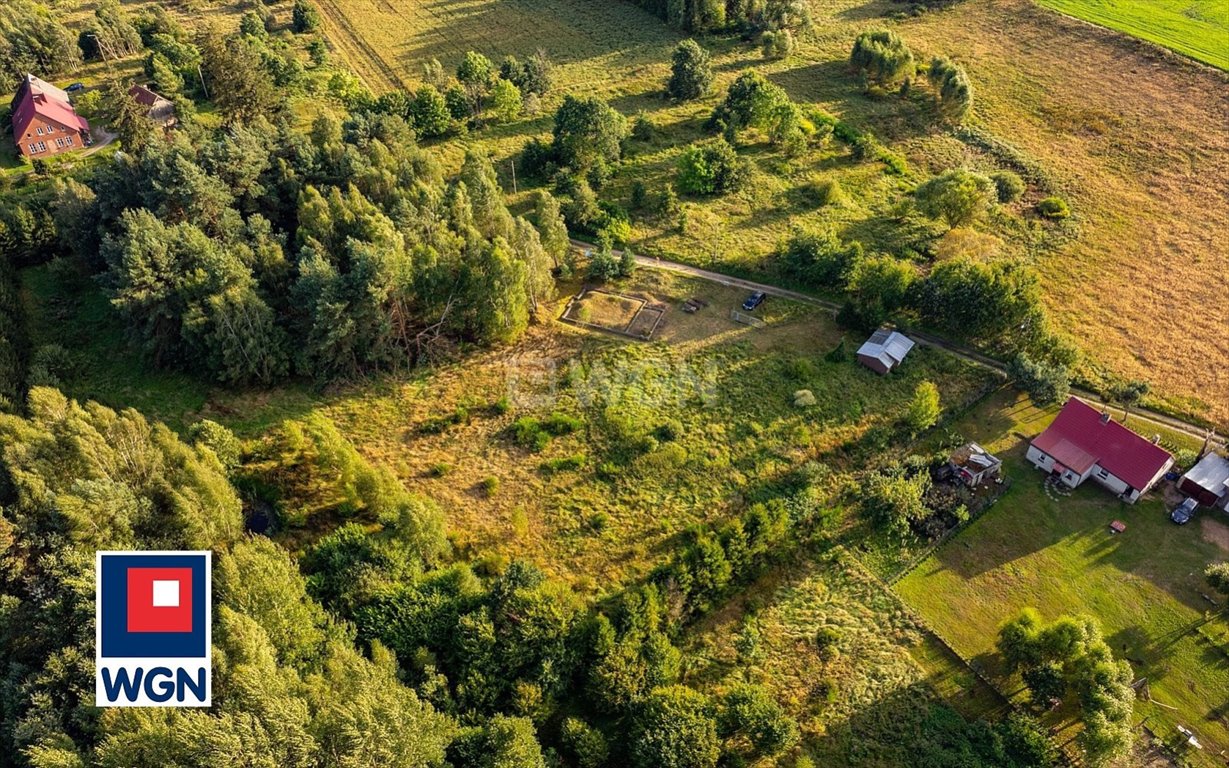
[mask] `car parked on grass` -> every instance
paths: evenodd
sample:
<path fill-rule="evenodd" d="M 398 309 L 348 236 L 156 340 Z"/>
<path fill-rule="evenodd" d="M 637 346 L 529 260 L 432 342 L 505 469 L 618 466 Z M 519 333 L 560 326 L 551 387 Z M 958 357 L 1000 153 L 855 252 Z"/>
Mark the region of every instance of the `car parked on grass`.
<path fill-rule="evenodd" d="M 1186 524 L 1194 517 L 1197 506 L 1197 501 L 1193 498 L 1187 498 L 1179 505 L 1172 510 L 1170 517 L 1173 522 L 1182 525 Z"/>
<path fill-rule="evenodd" d="M 756 291 L 749 296 L 744 302 L 741 308 L 746 311 L 753 311 L 763 303 L 766 298 L 766 294 L 761 291 Z"/>
<path fill-rule="evenodd" d="M 72 93 L 84 90 L 86 86 L 81 82 L 75 82 L 65 87 L 65 92 Z"/>

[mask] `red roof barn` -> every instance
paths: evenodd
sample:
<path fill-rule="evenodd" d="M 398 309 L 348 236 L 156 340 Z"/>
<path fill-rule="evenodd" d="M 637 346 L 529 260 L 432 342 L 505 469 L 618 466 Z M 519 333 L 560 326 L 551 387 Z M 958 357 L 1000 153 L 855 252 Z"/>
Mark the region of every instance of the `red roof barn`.
<path fill-rule="evenodd" d="M 1114 421 L 1110 416 L 1072 396 L 1049 427 L 1030 443 L 1027 456 L 1035 466 L 1054 475 L 1065 485 L 1074 488 L 1090 477 L 1132 503 L 1153 486 L 1173 464 L 1173 457 L 1166 450 Z"/>
<path fill-rule="evenodd" d="M 46 157 L 82 147 L 89 143 L 89 123 L 76 113 L 65 92 L 32 75 L 27 75 L 19 86 L 11 104 L 11 111 L 14 140 L 20 154 L 29 158 Z"/>

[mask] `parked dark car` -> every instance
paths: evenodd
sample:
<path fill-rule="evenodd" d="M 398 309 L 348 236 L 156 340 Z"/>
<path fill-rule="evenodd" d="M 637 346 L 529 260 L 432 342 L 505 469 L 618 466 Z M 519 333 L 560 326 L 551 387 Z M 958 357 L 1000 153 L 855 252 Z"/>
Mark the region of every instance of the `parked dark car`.
<path fill-rule="evenodd" d="M 743 310 L 749 311 L 753 311 L 763 303 L 766 298 L 766 294 L 761 291 L 756 291 L 749 296 L 744 302 L 742 306 Z"/>
<path fill-rule="evenodd" d="M 1194 517 L 1197 505 L 1197 501 L 1193 498 L 1187 498 L 1179 505 L 1173 509 L 1170 516 L 1172 521 L 1180 525 L 1186 524 Z"/>
<path fill-rule="evenodd" d="M 76 82 L 69 85 L 65 88 L 65 91 L 71 93 L 79 91 L 84 90 L 85 86 L 82 82 Z"/>

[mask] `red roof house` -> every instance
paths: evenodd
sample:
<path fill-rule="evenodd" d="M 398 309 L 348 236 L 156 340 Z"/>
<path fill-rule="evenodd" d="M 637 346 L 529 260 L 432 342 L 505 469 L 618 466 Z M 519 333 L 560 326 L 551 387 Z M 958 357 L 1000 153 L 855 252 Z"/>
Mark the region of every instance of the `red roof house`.
<path fill-rule="evenodd" d="M 65 92 L 32 75 L 27 75 L 19 86 L 11 104 L 11 112 L 14 140 L 20 154 L 30 158 L 47 157 L 82 147 L 89 143 L 89 123 L 76 113 Z"/>
<path fill-rule="evenodd" d="M 1050 473 L 1067 486 L 1073 488 L 1091 478 L 1132 503 L 1151 488 L 1173 464 L 1173 456 L 1155 443 L 1137 434 L 1111 418 L 1108 414 L 1072 397 L 1049 427 L 1031 442 L 1026 457 L 1038 468 Z"/>

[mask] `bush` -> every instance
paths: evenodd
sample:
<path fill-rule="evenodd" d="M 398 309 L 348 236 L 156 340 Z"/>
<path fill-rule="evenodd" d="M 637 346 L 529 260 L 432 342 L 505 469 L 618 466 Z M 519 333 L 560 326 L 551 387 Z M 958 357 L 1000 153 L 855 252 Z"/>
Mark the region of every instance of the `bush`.
<path fill-rule="evenodd" d="M 989 177 L 994 182 L 999 202 L 1006 204 L 1019 200 L 1026 188 L 1025 181 L 1015 172 L 1003 170 L 994 173 Z"/>
<path fill-rule="evenodd" d="M 685 192 L 700 195 L 719 195 L 738 189 L 746 179 L 747 170 L 734 149 L 725 139 L 720 137 L 710 141 L 694 144 L 685 150 L 678 163 L 678 187 Z"/>
<path fill-rule="evenodd" d="M 914 71 L 914 62 L 912 53 L 902 39 L 894 32 L 887 30 L 870 30 L 862 33 L 858 36 L 852 49 L 850 61 L 852 65 L 862 76 L 867 84 L 888 85 Z"/>
<path fill-rule="evenodd" d="M 633 184 L 630 195 L 630 199 L 629 203 L 632 210 L 643 210 L 646 206 L 648 202 L 648 188 L 642 180 L 635 180 Z"/>
<path fill-rule="evenodd" d="M 581 428 L 584 422 L 581 419 L 556 412 L 552 412 L 541 424 L 541 428 L 552 435 L 559 436 L 569 434 Z"/>
<path fill-rule="evenodd" d="M 653 431 L 653 436 L 660 441 L 665 442 L 671 442 L 681 437 L 684 433 L 684 428 L 682 423 L 677 419 L 669 419 L 656 427 Z"/>
<path fill-rule="evenodd" d="M 1209 586 L 1221 594 L 1229 597 L 1229 562 L 1221 562 L 1223 563 L 1212 564 L 1207 567 L 1205 571 L 1205 578 Z"/>
<path fill-rule="evenodd" d="M 990 205 L 995 192 L 995 185 L 988 177 L 963 169 L 951 169 L 917 186 L 915 198 L 919 210 L 932 218 L 942 218 L 950 228 L 968 225 L 982 215 Z"/>
<path fill-rule="evenodd" d="M 318 8 L 309 0 L 296 0 L 292 12 L 292 30 L 297 33 L 306 33 L 318 31 L 322 25 L 322 21 Z"/>
<path fill-rule="evenodd" d="M 1037 208 L 1039 213 L 1046 218 L 1051 219 L 1064 219 L 1069 217 L 1071 213 L 1068 205 L 1065 200 L 1059 197 L 1052 196 L 1044 199 L 1039 202 Z"/>
<path fill-rule="evenodd" d="M 818 207 L 843 205 L 846 201 L 846 195 L 839 182 L 835 178 L 823 177 L 812 181 L 803 188 L 804 194 Z"/>
<path fill-rule="evenodd" d="M 778 755 L 794 746 L 800 737 L 797 724 L 761 686 L 743 684 L 734 688 L 723 697 L 718 723 L 720 735 L 728 739 L 735 736 L 743 736 L 751 746 L 751 757 Z"/>
<path fill-rule="evenodd" d="M 481 481 L 481 488 L 487 497 L 493 497 L 497 492 L 500 485 L 500 481 L 498 477 L 492 476 L 488 476 Z"/>
<path fill-rule="evenodd" d="M 784 251 L 781 255 L 782 267 L 787 274 L 808 284 L 843 288 L 845 279 L 853 267 L 863 258 L 860 243 L 848 244 L 841 242 L 832 230 L 810 231 L 798 229 L 794 232 L 786 243 Z"/>
<path fill-rule="evenodd" d="M 927 75 L 929 81 L 935 91 L 939 106 L 939 112 L 944 118 L 959 123 L 971 108 L 973 99 L 972 88 L 963 69 L 945 57 L 935 57 L 931 62 Z"/>
<path fill-rule="evenodd" d="M 839 645 L 841 638 L 841 633 L 836 627 L 826 626 L 820 628 L 817 633 L 815 639 L 816 646 L 821 658 L 825 661 L 832 661 L 839 657 Z"/>
<path fill-rule="evenodd" d="M 795 44 L 794 36 L 789 29 L 771 30 L 764 32 L 761 38 L 761 49 L 764 57 L 770 59 L 781 59 L 786 57 L 793 51 Z"/>
<path fill-rule="evenodd" d="M 648 113 L 640 112 L 633 124 L 631 131 L 631 137 L 637 141 L 644 142 L 652 141 L 656 134 L 656 127 Z"/>
<path fill-rule="evenodd" d="M 815 405 L 817 401 L 815 396 L 811 390 L 805 389 L 794 391 L 793 398 L 794 406 L 801 408 Z"/>

